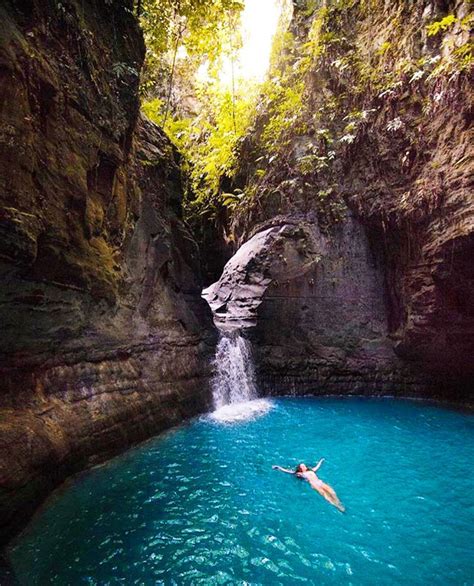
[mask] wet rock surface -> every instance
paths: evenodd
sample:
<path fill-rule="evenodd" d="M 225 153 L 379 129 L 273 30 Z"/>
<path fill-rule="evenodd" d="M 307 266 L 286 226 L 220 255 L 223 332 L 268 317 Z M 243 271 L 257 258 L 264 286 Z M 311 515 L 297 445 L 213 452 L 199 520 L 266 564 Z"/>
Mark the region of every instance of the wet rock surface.
<path fill-rule="evenodd" d="M 367 11 L 360 3 L 341 8 L 330 4 L 312 14 L 304 3 L 296 4 L 291 31 L 299 46 L 294 56 L 296 68 L 306 43 L 314 42 L 308 31 L 330 14 L 323 29 L 328 41 L 320 41 L 321 57 L 313 61 L 302 93 L 303 112 L 286 135 L 279 152 L 268 157 L 261 146 L 269 112 L 262 114 L 244 143 L 237 179 L 239 190 L 255 192 L 248 205 L 238 207 L 231 223 L 235 238 L 241 245 L 259 230 L 285 217 L 321 228 L 326 243 L 322 257 L 304 278 L 269 285 L 259 306 L 254 342 L 261 382 L 267 392 L 341 392 L 402 394 L 474 402 L 474 300 L 473 296 L 474 226 L 472 111 L 472 76 L 455 61 L 456 52 L 465 50 L 470 31 L 463 24 L 470 8 L 464 1 L 434 2 L 428 0 L 408 6 L 405 2 L 376 3 Z M 427 25 L 451 14 L 455 24 L 443 34 L 427 36 Z M 451 61 L 434 70 L 451 51 Z M 403 67 L 411 67 L 414 73 L 407 74 Z M 400 64 L 401 71 L 390 77 Z"/>
<path fill-rule="evenodd" d="M 312 223 L 302 218 L 278 218 L 280 224 L 259 230 L 244 244 L 227 264 L 220 280 L 203 292 L 214 312 L 214 320 L 221 329 L 244 329 L 253 342 L 260 389 L 267 394 L 345 393 L 368 394 L 398 393 L 412 396 L 423 389 L 423 378 L 414 374 L 397 356 L 389 336 L 384 280 L 384 266 L 373 252 L 362 226 L 349 214 L 331 237 L 322 233 L 316 222 Z"/>
<path fill-rule="evenodd" d="M 7 2 L 1 5 L 0 66 L 1 131 L 0 136 L 0 319 L 2 326 L 0 345 L 0 542 L 4 542 L 25 522 L 41 500 L 68 475 L 117 452 L 205 409 L 209 403 L 209 358 L 214 352 L 215 334 L 208 307 L 200 297 L 201 285 L 197 246 L 182 221 L 180 176 L 177 155 L 159 128 L 138 118 L 138 76 L 144 52 L 142 37 L 127 3 L 64 2 L 50 5 L 34 1 L 27 3 Z"/>

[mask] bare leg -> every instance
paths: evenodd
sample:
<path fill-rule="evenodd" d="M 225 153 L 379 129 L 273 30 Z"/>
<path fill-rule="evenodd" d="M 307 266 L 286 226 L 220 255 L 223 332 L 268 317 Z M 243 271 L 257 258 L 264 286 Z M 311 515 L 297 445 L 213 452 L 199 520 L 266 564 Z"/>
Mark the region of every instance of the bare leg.
<path fill-rule="evenodd" d="M 337 496 L 335 492 L 332 488 L 325 484 L 323 486 L 319 487 L 312 486 L 317 492 L 331 504 L 337 508 L 340 512 L 345 512 L 345 508 Z"/>
<path fill-rule="evenodd" d="M 332 490 L 333 491 L 327 493 L 327 496 L 325 496 L 326 500 L 327 500 L 336 507 L 339 511 L 344 512 L 345 512 L 345 508 L 344 506 L 339 499 L 334 491 Z"/>

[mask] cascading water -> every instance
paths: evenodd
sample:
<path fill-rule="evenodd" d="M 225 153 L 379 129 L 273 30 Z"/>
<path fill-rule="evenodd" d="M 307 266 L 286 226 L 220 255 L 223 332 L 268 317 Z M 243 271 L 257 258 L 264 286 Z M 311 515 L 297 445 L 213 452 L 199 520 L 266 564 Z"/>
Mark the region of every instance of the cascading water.
<path fill-rule="evenodd" d="M 257 390 L 255 380 L 255 372 L 252 355 L 251 342 L 241 335 L 239 330 L 231 332 L 221 332 L 214 361 L 214 375 L 212 383 L 213 398 L 215 410 L 211 417 L 223 421 L 236 421 L 254 417 L 268 410 L 270 406 L 270 402 L 266 400 L 257 400 Z"/>
<path fill-rule="evenodd" d="M 270 401 L 258 398 L 251 342 L 244 333 L 256 325 L 256 311 L 261 302 L 261 297 L 270 279 L 263 279 L 265 286 L 258 288 L 253 281 L 244 279 L 236 285 L 235 276 L 247 271 L 243 267 L 251 263 L 255 253 L 255 243 L 250 242 L 242 246 L 226 265 L 220 280 L 202 291 L 202 296 L 212 310 L 214 322 L 220 334 L 213 365 L 214 369 L 212 387 L 214 407 L 213 418 L 225 422 L 243 420 L 255 417 L 267 411 L 273 405 Z M 240 291 L 242 298 L 237 295 L 236 288 Z M 269 234 L 265 231 L 266 237 L 270 238 Z M 256 239 L 260 243 L 262 236 Z"/>
<path fill-rule="evenodd" d="M 214 407 L 218 409 L 228 404 L 239 403 L 254 400 L 257 396 L 255 381 L 255 375 L 250 342 L 243 337 L 239 331 L 226 334 L 221 334 L 216 351 L 215 362 L 215 374 L 212 382 Z"/>

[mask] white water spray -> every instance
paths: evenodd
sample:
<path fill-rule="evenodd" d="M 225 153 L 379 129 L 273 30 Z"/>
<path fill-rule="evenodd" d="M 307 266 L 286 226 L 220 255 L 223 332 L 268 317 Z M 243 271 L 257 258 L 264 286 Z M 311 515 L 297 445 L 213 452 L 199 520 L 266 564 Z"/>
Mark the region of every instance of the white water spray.
<path fill-rule="evenodd" d="M 256 398 L 255 374 L 252 357 L 251 344 L 236 331 L 225 335 L 221 333 L 214 360 L 215 372 L 212 384 L 213 392 L 214 407 L 218 409 L 228 404 L 245 402 Z"/>
<path fill-rule="evenodd" d="M 271 404 L 266 400 L 257 400 L 257 393 L 251 343 L 241 335 L 239 330 L 227 333 L 221 333 L 217 347 L 214 362 L 215 374 L 212 382 L 213 398 L 215 410 L 212 417 L 221 421 L 231 422 L 251 418 L 263 413 L 269 409 Z"/>

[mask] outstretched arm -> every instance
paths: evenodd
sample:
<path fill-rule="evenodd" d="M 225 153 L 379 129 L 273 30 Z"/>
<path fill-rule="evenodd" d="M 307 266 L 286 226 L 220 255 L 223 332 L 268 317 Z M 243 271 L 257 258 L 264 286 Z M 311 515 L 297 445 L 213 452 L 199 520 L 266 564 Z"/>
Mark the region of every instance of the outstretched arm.
<path fill-rule="evenodd" d="M 322 457 L 315 467 L 314 466 L 311 470 L 315 472 L 319 469 L 324 461 L 324 457 L 323 459 Z"/>
<path fill-rule="evenodd" d="M 287 473 L 291 474 L 295 474 L 295 471 L 283 468 L 279 466 L 274 466 L 276 465 L 272 466 L 273 469 L 281 471 Z"/>

